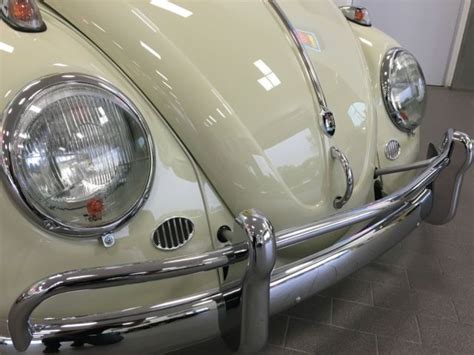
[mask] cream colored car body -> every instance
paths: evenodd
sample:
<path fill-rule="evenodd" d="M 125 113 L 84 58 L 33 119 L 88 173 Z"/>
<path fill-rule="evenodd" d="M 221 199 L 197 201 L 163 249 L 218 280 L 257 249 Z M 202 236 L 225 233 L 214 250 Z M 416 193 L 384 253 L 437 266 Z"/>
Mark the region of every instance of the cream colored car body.
<path fill-rule="evenodd" d="M 150 1 L 121 1 L 111 6 L 111 1 L 48 0 L 40 7 L 48 29 L 42 33 L 23 33 L 15 31 L 0 21 L 0 39 L 5 49 L 0 52 L 0 112 L 4 110 L 15 95 L 38 78 L 57 73 L 82 73 L 103 78 L 124 92 L 135 104 L 145 118 L 153 137 L 157 158 L 156 171 L 150 196 L 141 210 L 126 226 L 116 231 L 117 245 L 106 250 L 96 239 L 81 240 L 52 234 L 32 223 L 10 198 L 5 184 L 0 184 L 0 335 L 7 334 L 5 322 L 9 308 L 24 288 L 47 275 L 70 269 L 135 262 L 199 253 L 221 246 L 216 237 L 219 226 L 233 224 L 233 219 L 243 208 L 256 208 L 265 212 L 277 230 L 312 222 L 336 212 L 331 202 L 345 190 L 345 180 L 338 162 L 331 159 L 329 148 L 336 146 L 347 155 L 355 174 L 355 190 L 345 209 L 351 209 L 373 200 L 374 168 L 415 161 L 418 154 L 419 134 L 409 135 L 398 130 L 387 116 L 381 94 L 379 77 L 382 58 L 388 50 L 399 45 L 378 30 L 349 23 L 330 0 L 280 2 L 295 27 L 316 35 L 319 47 L 307 52 L 319 76 L 337 125 L 335 137 L 329 138 L 322 131 L 315 94 L 297 52 L 283 25 L 265 1 L 174 1 L 193 12 L 190 17 L 182 17 L 154 6 Z M 194 276 L 104 290 L 72 293 L 49 300 L 35 312 L 34 317 L 66 316 L 115 310 L 163 301 L 218 286 L 221 277 L 213 271 Z M 192 219 L 196 226 L 195 236 L 187 245 L 172 252 L 158 251 L 151 243 L 151 234 L 163 221 L 172 216 L 182 216 Z M 343 231 L 282 251 L 278 263 L 284 263 L 327 247 L 342 236 Z M 397 162 L 389 162 L 382 152 L 389 139 L 398 139 L 403 152 Z M 385 191 L 391 192 L 403 185 L 413 173 L 406 173 L 383 179 Z M 272 88 L 262 86 L 259 80 L 269 74 L 258 69 L 263 61 L 280 82 Z"/>

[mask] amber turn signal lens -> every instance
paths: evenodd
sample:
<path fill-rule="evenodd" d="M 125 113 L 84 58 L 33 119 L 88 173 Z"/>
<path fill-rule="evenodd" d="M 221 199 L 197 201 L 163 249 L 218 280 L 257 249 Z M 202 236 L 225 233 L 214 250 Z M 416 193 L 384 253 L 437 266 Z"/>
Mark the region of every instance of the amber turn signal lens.
<path fill-rule="evenodd" d="M 363 26 L 371 26 L 371 22 L 369 13 L 367 9 L 365 8 L 358 7 L 352 6 L 342 6 L 344 7 L 340 7 L 340 9 L 344 15 L 348 20 Z"/>
<path fill-rule="evenodd" d="M 365 16 L 364 17 L 364 12 L 360 9 L 356 9 L 355 12 L 355 20 L 358 21 L 363 21 Z"/>
<path fill-rule="evenodd" d="M 12 4 L 11 5 L 10 10 L 11 16 L 18 20 L 26 22 L 30 21 L 34 16 L 34 10 L 32 6 L 31 5 L 30 1 L 26 0 L 14 0 Z"/>
<path fill-rule="evenodd" d="M 35 0 L 4 0 L 4 3 L 1 9 L 4 21 L 16 30 L 30 32 L 40 32 L 45 30 L 46 26 L 42 19 L 40 11 Z"/>

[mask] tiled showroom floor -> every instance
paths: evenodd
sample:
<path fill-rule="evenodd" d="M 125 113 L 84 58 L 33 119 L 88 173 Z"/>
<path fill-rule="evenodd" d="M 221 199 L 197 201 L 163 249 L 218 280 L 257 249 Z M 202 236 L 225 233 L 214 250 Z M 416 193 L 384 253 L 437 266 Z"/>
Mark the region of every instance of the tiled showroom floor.
<path fill-rule="evenodd" d="M 474 168 L 465 179 L 461 202 L 456 218 L 446 226 L 435 227 L 424 224 L 401 243 L 374 262 L 332 288 L 272 318 L 269 345 L 263 353 L 270 354 L 287 354 L 310 353 L 333 354 L 337 353 L 360 354 L 397 354 L 474 353 Z M 426 147 L 431 137 L 436 144 L 446 129 L 453 126 L 474 136 L 474 93 L 452 91 L 439 88 L 430 88 L 428 111 L 423 126 L 422 147 Z M 211 341 L 175 354 L 224 354 L 229 353 L 221 341 Z"/>

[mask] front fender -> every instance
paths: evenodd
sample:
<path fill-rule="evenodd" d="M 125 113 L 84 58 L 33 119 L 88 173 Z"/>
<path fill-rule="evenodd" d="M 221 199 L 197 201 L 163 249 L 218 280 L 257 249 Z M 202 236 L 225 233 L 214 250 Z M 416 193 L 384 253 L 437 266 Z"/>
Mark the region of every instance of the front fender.
<path fill-rule="evenodd" d="M 174 252 L 175 256 L 201 253 L 213 249 L 210 230 L 204 201 L 208 201 L 217 222 L 232 224 L 232 219 L 197 168 L 160 116 L 133 85 L 98 50 L 51 13 L 43 8 L 43 17 L 49 29 L 42 33 L 24 33 L 14 31 L 0 20 L 0 40 L 3 45 L 0 51 L 1 72 L 0 89 L 1 124 L 6 116 L 5 108 L 15 95 L 28 85 L 34 85 L 36 79 L 49 75 L 65 73 L 81 73 L 101 77 L 126 94 L 135 104 L 147 122 L 153 137 L 156 151 L 156 172 L 149 199 L 135 217 L 124 227 L 114 233 L 118 243 L 112 248 L 105 249 L 96 239 L 76 240 L 59 236 L 46 231 L 30 221 L 9 196 L 6 184 L 0 184 L 0 337 L 7 334 L 5 324 L 8 311 L 16 298 L 26 286 L 38 279 L 62 270 L 95 266 L 115 265 L 170 257 L 170 253 L 154 248 L 151 241 L 153 231 L 167 218 L 177 216 L 189 218 L 195 223 L 195 234 L 187 244 Z M 65 297 L 60 296 L 39 309 L 34 317 L 51 317 L 110 311 L 172 299 L 183 295 L 217 287 L 218 283 L 217 273 L 213 271 L 196 276 L 136 286 L 126 286 L 116 290 L 107 290 L 76 293 Z"/>
<path fill-rule="evenodd" d="M 360 42 L 369 70 L 371 82 L 371 87 L 375 105 L 377 118 L 377 150 L 378 154 L 379 168 L 384 168 L 412 163 L 417 160 L 420 147 L 420 128 L 416 129 L 413 134 L 408 134 L 399 130 L 392 122 L 386 111 L 382 96 L 380 75 L 384 56 L 390 49 L 401 46 L 394 39 L 376 28 L 362 26 L 352 23 L 351 26 L 355 36 Z M 384 189 L 387 193 L 391 193 L 405 184 L 415 175 L 414 171 L 384 176 L 383 179 Z M 387 159 L 384 154 L 385 146 L 391 138 L 397 140 L 401 146 L 401 153 L 399 158 L 394 161 Z"/>

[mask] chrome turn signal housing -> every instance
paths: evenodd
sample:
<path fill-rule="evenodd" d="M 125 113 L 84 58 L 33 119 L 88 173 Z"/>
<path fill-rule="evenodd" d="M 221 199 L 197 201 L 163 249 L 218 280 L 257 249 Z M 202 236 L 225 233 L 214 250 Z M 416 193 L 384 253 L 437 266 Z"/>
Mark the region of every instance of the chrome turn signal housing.
<path fill-rule="evenodd" d="M 28 32 L 41 32 L 46 30 L 46 25 L 42 19 L 40 11 L 36 2 L 36 0 L 1 0 L 1 16 L 6 23 L 13 28 L 19 31 Z"/>
<path fill-rule="evenodd" d="M 358 24 L 361 25 L 369 27 L 372 26 L 371 20 L 370 17 L 369 12 L 366 8 L 351 6 L 342 6 L 344 7 L 340 7 L 340 9 L 346 18 L 350 21 Z"/>

